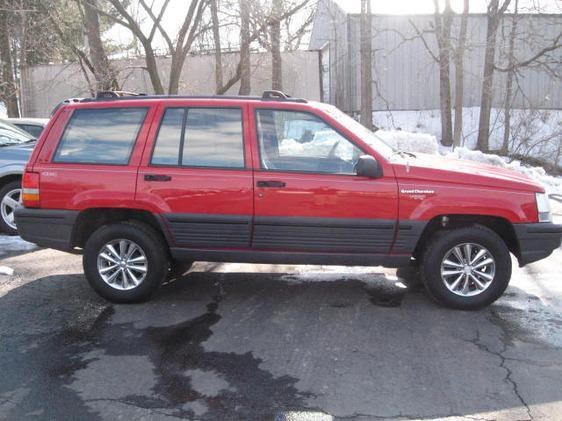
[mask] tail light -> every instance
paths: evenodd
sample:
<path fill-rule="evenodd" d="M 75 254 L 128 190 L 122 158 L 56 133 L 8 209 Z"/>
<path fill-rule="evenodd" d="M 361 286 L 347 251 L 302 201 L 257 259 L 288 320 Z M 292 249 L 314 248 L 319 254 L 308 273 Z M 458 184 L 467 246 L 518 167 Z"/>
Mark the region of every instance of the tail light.
<path fill-rule="evenodd" d="M 40 177 L 39 173 L 29 172 L 26 171 L 23 176 L 22 185 L 22 199 L 24 207 L 28 207 L 35 208 L 40 207 L 40 196 L 39 191 Z"/>

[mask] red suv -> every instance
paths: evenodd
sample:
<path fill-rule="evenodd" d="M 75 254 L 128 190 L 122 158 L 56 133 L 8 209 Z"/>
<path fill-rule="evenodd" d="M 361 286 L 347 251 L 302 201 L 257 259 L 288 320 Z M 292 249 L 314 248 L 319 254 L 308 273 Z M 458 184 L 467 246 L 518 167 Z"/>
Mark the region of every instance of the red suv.
<path fill-rule="evenodd" d="M 407 266 L 417 267 L 428 291 L 437 301 L 454 308 L 471 309 L 489 305 L 505 291 L 511 275 L 511 251 L 523 265 L 546 257 L 561 244 L 562 225 L 551 224 L 548 200 L 542 187 L 523 175 L 481 164 L 395 150 L 347 115 L 330 105 L 292 98 L 271 90 L 261 97 L 213 97 L 123 96 L 106 92 L 93 99 L 75 100 L 60 107 L 54 114 L 32 154 L 23 178 L 23 207 L 16 211 L 17 228 L 24 239 L 46 247 L 83 253 L 84 270 L 89 283 L 103 297 L 115 302 L 135 302 L 147 299 L 166 278 L 184 273 L 194 260 L 260 263 Z"/>

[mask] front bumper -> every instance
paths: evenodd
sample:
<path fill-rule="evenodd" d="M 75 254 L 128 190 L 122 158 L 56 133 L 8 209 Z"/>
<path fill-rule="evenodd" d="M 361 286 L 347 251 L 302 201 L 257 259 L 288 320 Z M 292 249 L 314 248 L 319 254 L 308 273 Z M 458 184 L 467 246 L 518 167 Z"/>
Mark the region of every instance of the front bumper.
<path fill-rule="evenodd" d="M 15 212 L 15 220 L 19 235 L 25 240 L 36 244 L 43 247 L 51 248 L 66 251 L 72 250 L 72 236 L 75 222 L 79 213 L 78 211 L 24 208 L 18 208 Z"/>
<path fill-rule="evenodd" d="M 561 246 L 562 236 L 562 225 L 550 223 L 533 223 L 531 224 L 514 224 L 515 233 L 519 244 L 519 261 L 520 267 L 547 257 L 556 249 Z"/>

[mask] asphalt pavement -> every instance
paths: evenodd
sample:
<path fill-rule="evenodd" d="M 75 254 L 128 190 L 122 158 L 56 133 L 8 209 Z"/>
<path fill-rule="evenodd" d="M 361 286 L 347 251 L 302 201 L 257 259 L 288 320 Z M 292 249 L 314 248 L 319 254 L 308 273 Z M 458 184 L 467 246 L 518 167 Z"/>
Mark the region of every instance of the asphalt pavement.
<path fill-rule="evenodd" d="M 396 277 L 394 270 L 375 268 L 310 267 L 198 263 L 183 279 L 164 285 L 150 302 L 138 305 L 112 305 L 97 296 L 88 286 L 82 273 L 80 256 L 22 246 L 0 249 L 0 420 L 34 419 L 39 420 L 246 420 L 297 421 L 409 419 L 510 420 L 562 420 L 562 248 L 544 261 L 514 269 L 513 279 L 504 297 L 488 308 L 474 312 L 448 310 L 433 303 L 420 287 Z M 562 216 L 558 202 L 554 202 L 555 212 Z"/>

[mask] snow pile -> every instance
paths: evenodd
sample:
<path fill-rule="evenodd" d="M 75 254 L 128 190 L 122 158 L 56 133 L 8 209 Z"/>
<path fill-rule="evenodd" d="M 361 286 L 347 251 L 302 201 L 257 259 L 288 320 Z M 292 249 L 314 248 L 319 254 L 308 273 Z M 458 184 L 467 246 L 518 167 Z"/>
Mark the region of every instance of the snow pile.
<path fill-rule="evenodd" d="M 504 158 L 494 154 L 486 154 L 477 150 L 471 150 L 463 147 L 459 147 L 452 152 L 447 153 L 447 157 L 469 160 L 487 164 L 498 167 L 505 168 L 519 172 L 537 181 L 542 184 L 548 194 L 562 194 L 562 178 L 559 178 L 547 175 L 546 171 L 541 167 L 529 167 L 525 166 L 519 161 L 507 162 Z"/>
<path fill-rule="evenodd" d="M 15 270 L 7 266 L 0 266 L 0 275 L 3 275 L 12 276 Z"/>
<path fill-rule="evenodd" d="M 517 140 L 509 145 L 510 149 L 522 154 L 549 161 L 553 163 L 562 133 L 562 110 L 532 109 L 513 109 L 511 115 L 511 132 L 512 138 Z M 421 132 L 440 137 L 441 129 L 440 111 L 436 109 L 431 110 L 411 110 L 379 111 L 373 112 L 373 121 L 376 126 L 386 130 L 402 130 L 406 132 Z M 479 116 L 480 111 L 479 107 L 464 107 L 461 146 L 471 149 L 476 148 L 478 134 Z M 490 141 L 490 149 L 498 150 L 502 147 L 503 139 L 504 120 L 503 109 L 493 108 L 491 112 Z M 562 156 L 559 156 L 558 165 L 562 165 Z"/>
<path fill-rule="evenodd" d="M 474 161 L 498 167 L 505 168 L 519 172 L 541 183 L 549 195 L 554 194 L 562 195 L 562 178 L 559 178 L 547 175 L 546 171 L 541 167 L 528 167 L 516 160 L 509 162 L 504 158 L 498 155 L 492 154 L 486 154 L 477 150 L 472 150 L 465 147 L 458 147 L 453 151 L 449 148 L 441 147 L 436 137 L 430 134 L 409 132 L 400 130 L 399 131 L 379 130 L 375 133 L 388 144 L 395 148 L 410 152 L 426 153 L 431 154 L 442 154 L 452 158 Z"/>
<path fill-rule="evenodd" d="M 374 133 L 385 142 L 396 149 L 412 152 L 415 152 L 431 154 L 437 154 L 439 151 L 439 144 L 435 136 L 424 133 L 417 133 L 402 131 L 393 131 L 379 130 Z"/>
<path fill-rule="evenodd" d="M 333 131 L 320 131 L 315 134 L 313 140 L 306 142 L 299 142 L 292 138 L 282 139 L 279 145 L 279 156 L 310 157 L 327 157 L 330 153 L 339 158 L 350 161 L 353 159 L 353 146 L 348 142 L 344 142 L 334 136 Z"/>

